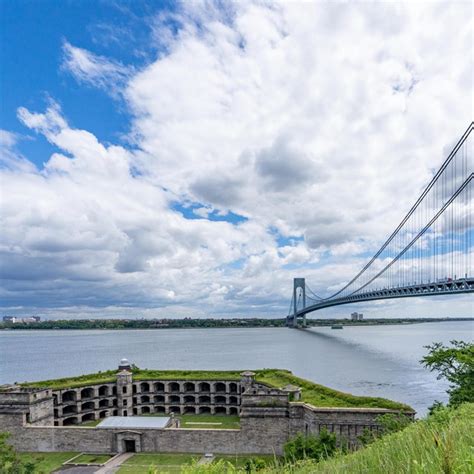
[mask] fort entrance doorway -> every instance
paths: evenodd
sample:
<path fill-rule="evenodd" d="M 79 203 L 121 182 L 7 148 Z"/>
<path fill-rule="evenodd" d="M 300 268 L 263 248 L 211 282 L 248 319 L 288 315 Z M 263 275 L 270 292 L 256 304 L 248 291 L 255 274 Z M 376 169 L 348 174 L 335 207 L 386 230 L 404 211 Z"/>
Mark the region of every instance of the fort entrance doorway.
<path fill-rule="evenodd" d="M 125 439 L 124 441 L 123 439 L 124 447 L 123 451 L 126 452 L 136 452 L 136 441 L 132 439 Z"/>

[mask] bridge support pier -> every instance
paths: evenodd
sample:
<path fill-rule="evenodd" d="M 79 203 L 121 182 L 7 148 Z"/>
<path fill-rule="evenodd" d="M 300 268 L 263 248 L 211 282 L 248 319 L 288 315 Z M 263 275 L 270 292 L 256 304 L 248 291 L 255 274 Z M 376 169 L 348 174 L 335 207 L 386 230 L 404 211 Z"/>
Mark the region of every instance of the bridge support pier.
<path fill-rule="evenodd" d="M 306 297 L 305 278 L 294 278 L 293 297 L 293 312 L 292 327 L 298 327 L 297 315 L 298 309 L 298 305 L 297 290 L 301 288 L 302 292 L 302 304 L 303 310 L 306 306 Z M 302 322 L 303 327 L 306 326 L 306 313 L 303 316 L 303 324 Z"/>

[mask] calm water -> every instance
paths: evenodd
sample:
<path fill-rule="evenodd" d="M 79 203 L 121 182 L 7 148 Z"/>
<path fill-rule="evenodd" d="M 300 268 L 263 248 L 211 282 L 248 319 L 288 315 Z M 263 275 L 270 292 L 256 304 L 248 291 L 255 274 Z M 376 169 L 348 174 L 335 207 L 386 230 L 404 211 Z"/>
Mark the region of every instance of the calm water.
<path fill-rule="evenodd" d="M 408 403 L 422 415 L 435 399 L 446 401 L 445 384 L 436 380 L 435 376 L 421 367 L 418 361 L 426 352 L 423 346 L 435 341 L 448 342 L 453 339 L 474 340 L 474 325 L 470 322 L 443 322 L 407 325 L 360 327 L 347 327 L 342 330 L 319 328 L 303 331 L 281 328 L 243 329 L 214 329 L 106 331 L 93 330 L 75 331 L 0 331 L 0 384 L 18 381 L 31 381 L 87 373 L 115 368 L 121 358 L 125 357 L 142 368 L 177 369 L 234 369 L 287 368 L 300 376 L 340 390 L 362 395 L 380 396 Z"/>

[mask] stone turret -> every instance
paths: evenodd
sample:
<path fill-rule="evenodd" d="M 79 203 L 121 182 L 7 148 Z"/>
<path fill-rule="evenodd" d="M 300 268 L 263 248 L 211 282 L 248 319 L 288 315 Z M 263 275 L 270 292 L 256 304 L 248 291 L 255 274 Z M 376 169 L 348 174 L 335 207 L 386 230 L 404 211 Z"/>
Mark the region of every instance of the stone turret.
<path fill-rule="evenodd" d="M 53 398 L 52 390 L 48 389 L 30 388 L 26 388 L 16 385 L 0 386 L 0 426 L 14 425 L 21 426 L 25 425 L 44 426 L 52 426 L 54 423 Z"/>
<path fill-rule="evenodd" d="M 133 378 L 131 370 L 131 365 L 127 359 L 122 359 L 119 365 L 117 375 L 117 406 L 119 415 L 124 416 L 129 416 L 133 414 Z"/>
<path fill-rule="evenodd" d="M 255 373 L 251 371 L 245 371 L 240 374 L 241 376 L 241 392 L 245 392 L 253 386 L 255 382 Z"/>
<path fill-rule="evenodd" d="M 287 385 L 281 389 L 283 392 L 288 393 L 290 402 L 291 401 L 300 401 L 301 399 L 301 388 L 297 386 L 289 384 L 290 385 Z"/>
<path fill-rule="evenodd" d="M 127 371 L 131 371 L 131 367 L 132 369 L 130 362 L 125 358 L 124 358 L 120 360 L 119 367 L 118 366 L 119 371 L 125 370 Z"/>

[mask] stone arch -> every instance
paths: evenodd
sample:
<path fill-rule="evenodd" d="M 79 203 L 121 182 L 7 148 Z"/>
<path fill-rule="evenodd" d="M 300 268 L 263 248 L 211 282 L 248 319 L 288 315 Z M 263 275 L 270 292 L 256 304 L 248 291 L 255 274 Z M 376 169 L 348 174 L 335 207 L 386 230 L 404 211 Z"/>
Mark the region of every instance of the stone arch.
<path fill-rule="evenodd" d="M 199 414 L 210 414 L 211 412 L 211 408 L 208 406 L 201 406 L 199 409 Z"/>
<path fill-rule="evenodd" d="M 78 423 L 78 418 L 74 416 L 75 417 L 69 417 L 64 419 L 63 422 L 63 426 L 77 425 Z"/>
<path fill-rule="evenodd" d="M 193 406 L 186 406 L 184 409 L 184 414 L 196 414 L 196 408 Z"/>
<path fill-rule="evenodd" d="M 226 391 L 226 384 L 222 382 L 219 382 L 215 383 L 215 391 L 218 393 L 225 393 Z"/>
<path fill-rule="evenodd" d="M 92 387 L 88 387 L 83 389 L 82 389 L 80 393 L 81 393 L 81 399 L 93 398 L 94 396 L 94 391 Z"/>
<path fill-rule="evenodd" d="M 141 413 L 143 414 L 147 414 L 151 413 L 150 407 L 149 406 L 145 406 L 141 408 Z"/>
<path fill-rule="evenodd" d="M 195 384 L 191 382 L 185 382 L 184 385 L 184 391 L 187 392 L 194 392 L 195 390 Z"/>
<path fill-rule="evenodd" d="M 73 402 L 75 402 L 77 399 L 77 395 L 76 391 L 72 390 L 67 391 L 62 393 L 62 403 Z"/>
<path fill-rule="evenodd" d="M 169 397 L 169 402 L 172 403 L 181 403 L 180 396 L 178 395 L 172 395 L 170 396 Z"/>
<path fill-rule="evenodd" d="M 220 404 L 226 404 L 226 398 L 225 396 L 221 396 L 217 395 L 219 396 L 215 396 L 214 401 L 215 403 Z"/>
<path fill-rule="evenodd" d="M 195 402 L 195 397 L 192 395 L 186 395 L 184 398 L 184 403 L 189 404 L 194 404 Z"/>
<path fill-rule="evenodd" d="M 157 403 L 165 403 L 165 396 L 163 395 L 156 395 L 158 396 L 154 396 L 154 402 Z"/>
<path fill-rule="evenodd" d="M 99 401 L 99 407 L 109 407 L 109 400 L 105 399 L 103 399 Z"/>
<path fill-rule="evenodd" d="M 227 414 L 227 412 L 226 407 L 220 406 L 219 406 L 215 408 L 215 414 Z"/>
<path fill-rule="evenodd" d="M 95 418 L 95 413 L 88 413 L 83 415 L 82 416 L 81 421 L 84 422 L 89 421 L 93 421 L 97 418 Z"/>
<path fill-rule="evenodd" d="M 77 413 L 77 407 L 78 406 L 74 405 L 63 406 L 63 415 Z"/>
<path fill-rule="evenodd" d="M 232 415 L 238 415 L 239 413 L 239 412 L 238 408 L 234 407 L 230 407 L 229 410 L 229 414 Z"/>
<path fill-rule="evenodd" d="M 238 398 L 235 396 L 230 396 L 229 399 L 229 403 L 234 405 L 238 404 Z"/>
<path fill-rule="evenodd" d="M 164 406 L 158 405 L 160 406 L 155 406 L 155 412 L 158 413 L 165 413 L 166 411 L 165 406 Z"/>
<path fill-rule="evenodd" d="M 109 394 L 109 387 L 104 385 L 105 386 L 100 386 L 98 390 L 98 395 L 101 396 L 108 396 Z"/>
<path fill-rule="evenodd" d="M 140 384 L 140 388 L 142 393 L 146 393 L 150 392 L 150 384 L 147 382 L 143 382 Z"/>
<path fill-rule="evenodd" d="M 237 383 L 232 382 L 232 383 L 229 384 L 229 389 L 230 393 L 235 394 L 238 392 L 238 388 Z"/>
<path fill-rule="evenodd" d="M 211 399 L 210 396 L 204 395 L 199 397 L 199 403 L 211 403 Z"/>
<path fill-rule="evenodd" d="M 172 392 L 180 392 L 180 384 L 176 382 L 172 382 L 170 383 L 169 384 L 169 390 Z"/>
<path fill-rule="evenodd" d="M 150 397 L 147 395 L 143 395 L 145 396 L 141 396 L 141 403 L 150 403 Z"/>
<path fill-rule="evenodd" d="M 181 412 L 181 408 L 178 406 L 170 406 L 169 408 L 169 412 L 171 413 L 175 413 L 180 414 Z"/>
<path fill-rule="evenodd" d="M 155 391 L 159 392 L 163 392 L 165 391 L 165 387 L 164 383 L 158 382 L 156 383 L 155 384 Z"/>
<path fill-rule="evenodd" d="M 108 416 L 108 411 L 106 410 L 102 410 L 104 411 L 100 411 L 99 414 L 99 418 L 104 418 Z"/>
<path fill-rule="evenodd" d="M 93 401 L 89 401 L 81 404 L 81 411 L 92 410 L 96 409 L 95 408 L 95 405 Z"/>
<path fill-rule="evenodd" d="M 203 382 L 199 383 L 199 391 L 205 393 L 211 392 L 210 391 L 210 384 L 207 382 Z"/>

